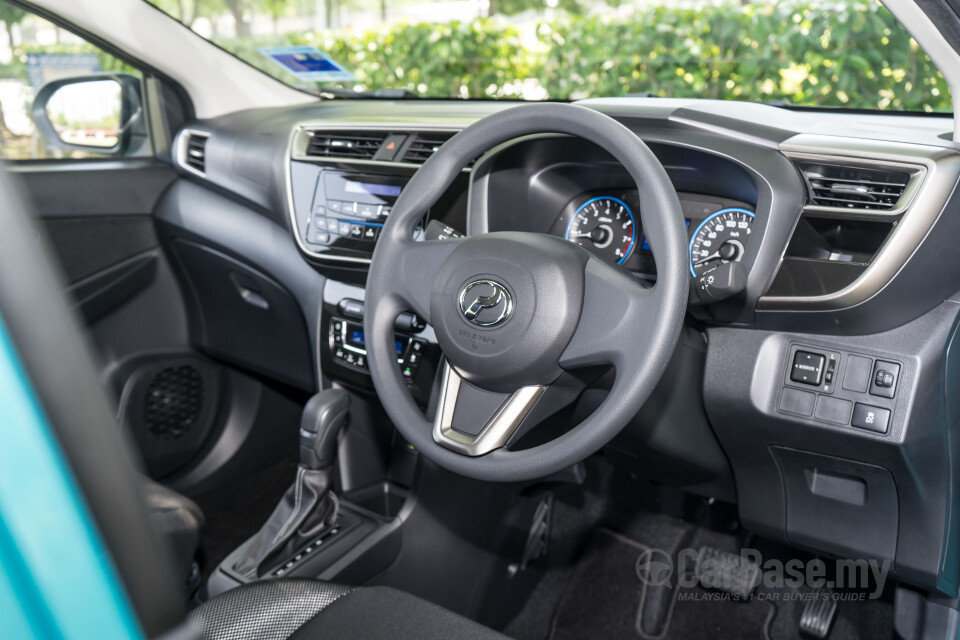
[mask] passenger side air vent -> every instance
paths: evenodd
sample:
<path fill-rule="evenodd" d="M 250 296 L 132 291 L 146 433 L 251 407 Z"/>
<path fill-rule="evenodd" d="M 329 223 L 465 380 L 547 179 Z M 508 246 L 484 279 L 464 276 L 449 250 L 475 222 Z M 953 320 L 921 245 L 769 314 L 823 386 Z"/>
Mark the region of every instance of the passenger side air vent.
<path fill-rule="evenodd" d="M 309 156 L 369 160 L 373 158 L 386 138 L 386 133 L 382 133 L 370 131 L 334 131 L 330 132 L 316 131 L 312 136 L 308 144 L 306 154 Z"/>
<path fill-rule="evenodd" d="M 446 142 L 456 134 L 450 132 L 444 133 L 423 133 L 415 134 L 414 138 L 409 144 L 403 156 L 402 161 L 407 163 L 422 164 L 428 159 Z"/>
<path fill-rule="evenodd" d="M 801 162 L 798 166 L 804 177 L 809 193 L 809 201 L 810 205 L 840 209 L 854 209 L 888 211 L 895 209 L 906 189 L 911 177 L 910 173 L 887 170 L 809 162 Z"/>
<path fill-rule="evenodd" d="M 205 174 L 205 155 L 206 145 L 209 138 L 209 134 L 192 131 L 186 133 L 186 143 L 183 155 L 181 159 L 182 163 L 191 168 L 198 173 Z"/>

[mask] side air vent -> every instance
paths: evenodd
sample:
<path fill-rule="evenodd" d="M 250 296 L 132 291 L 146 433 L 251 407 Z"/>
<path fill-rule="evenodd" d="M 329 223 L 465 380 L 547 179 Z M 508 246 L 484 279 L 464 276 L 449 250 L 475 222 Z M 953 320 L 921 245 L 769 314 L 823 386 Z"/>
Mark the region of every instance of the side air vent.
<path fill-rule="evenodd" d="M 418 164 L 422 164 L 428 159 L 446 142 L 456 134 L 453 133 L 418 133 L 410 143 L 402 158 L 403 162 Z"/>
<path fill-rule="evenodd" d="M 910 181 L 911 175 L 906 172 L 809 162 L 797 163 L 807 183 L 810 205 L 840 209 L 852 209 L 890 211 L 896 208 Z"/>
<path fill-rule="evenodd" d="M 340 131 L 324 132 L 318 131 L 313 134 L 308 144 L 306 154 L 309 156 L 368 160 L 373 158 L 386 138 L 386 133 L 367 131 Z"/>
<path fill-rule="evenodd" d="M 187 132 L 185 151 L 181 162 L 201 174 L 205 174 L 205 150 L 209 135 L 197 132 Z"/>

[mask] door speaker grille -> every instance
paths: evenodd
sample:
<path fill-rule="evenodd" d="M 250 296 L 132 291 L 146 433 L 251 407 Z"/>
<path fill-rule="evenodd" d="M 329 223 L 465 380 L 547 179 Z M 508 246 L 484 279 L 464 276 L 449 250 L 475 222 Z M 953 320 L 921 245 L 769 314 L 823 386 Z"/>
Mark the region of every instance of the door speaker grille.
<path fill-rule="evenodd" d="M 189 431 L 198 421 L 203 411 L 205 400 L 204 380 L 199 370 L 194 365 L 183 365 L 161 369 L 150 382 L 145 393 L 143 413 L 145 425 L 152 434 L 169 439 L 179 438 Z"/>
<path fill-rule="evenodd" d="M 164 478 L 184 468 L 199 454 L 215 428 L 221 388 L 219 368 L 207 359 L 193 354 L 148 356 L 131 365 L 122 387 L 119 416 L 120 421 L 133 435 L 149 475 L 155 479 Z"/>

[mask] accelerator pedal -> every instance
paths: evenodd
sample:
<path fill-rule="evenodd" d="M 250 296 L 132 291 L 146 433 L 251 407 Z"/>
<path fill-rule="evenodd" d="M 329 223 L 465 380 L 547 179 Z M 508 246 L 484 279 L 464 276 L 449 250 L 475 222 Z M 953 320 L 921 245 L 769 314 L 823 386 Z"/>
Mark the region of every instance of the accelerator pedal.
<path fill-rule="evenodd" d="M 726 592 L 741 597 L 749 596 L 761 582 L 762 574 L 760 566 L 743 558 L 739 555 L 712 547 L 704 546 L 699 549 L 695 570 L 701 586 Z"/>
<path fill-rule="evenodd" d="M 817 592 L 820 597 L 807 601 L 802 611 L 799 623 L 799 629 L 801 636 L 822 640 L 828 637 L 837 609 L 837 603 L 834 599 L 827 597 L 828 592 Z"/>

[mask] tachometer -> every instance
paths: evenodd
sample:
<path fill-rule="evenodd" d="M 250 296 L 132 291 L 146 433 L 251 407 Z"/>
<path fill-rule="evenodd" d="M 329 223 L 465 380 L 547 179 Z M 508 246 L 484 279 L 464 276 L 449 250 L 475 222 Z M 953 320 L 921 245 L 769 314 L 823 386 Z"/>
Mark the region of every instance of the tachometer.
<path fill-rule="evenodd" d="M 565 238 L 582 246 L 596 254 L 618 264 L 622 264 L 630 255 L 634 247 L 636 239 L 636 226 L 633 214 L 629 207 L 619 198 L 605 196 L 592 198 L 584 203 L 577 209 L 566 230 Z"/>
<path fill-rule="evenodd" d="M 722 263 L 738 262 L 742 259 L 751 231 L 751 227 L 755 217 L 753 212 L 739 208 L 726 208 L 711 214 L 696 229 L 690 242 L 690 271 L 694 278 Z"/>

